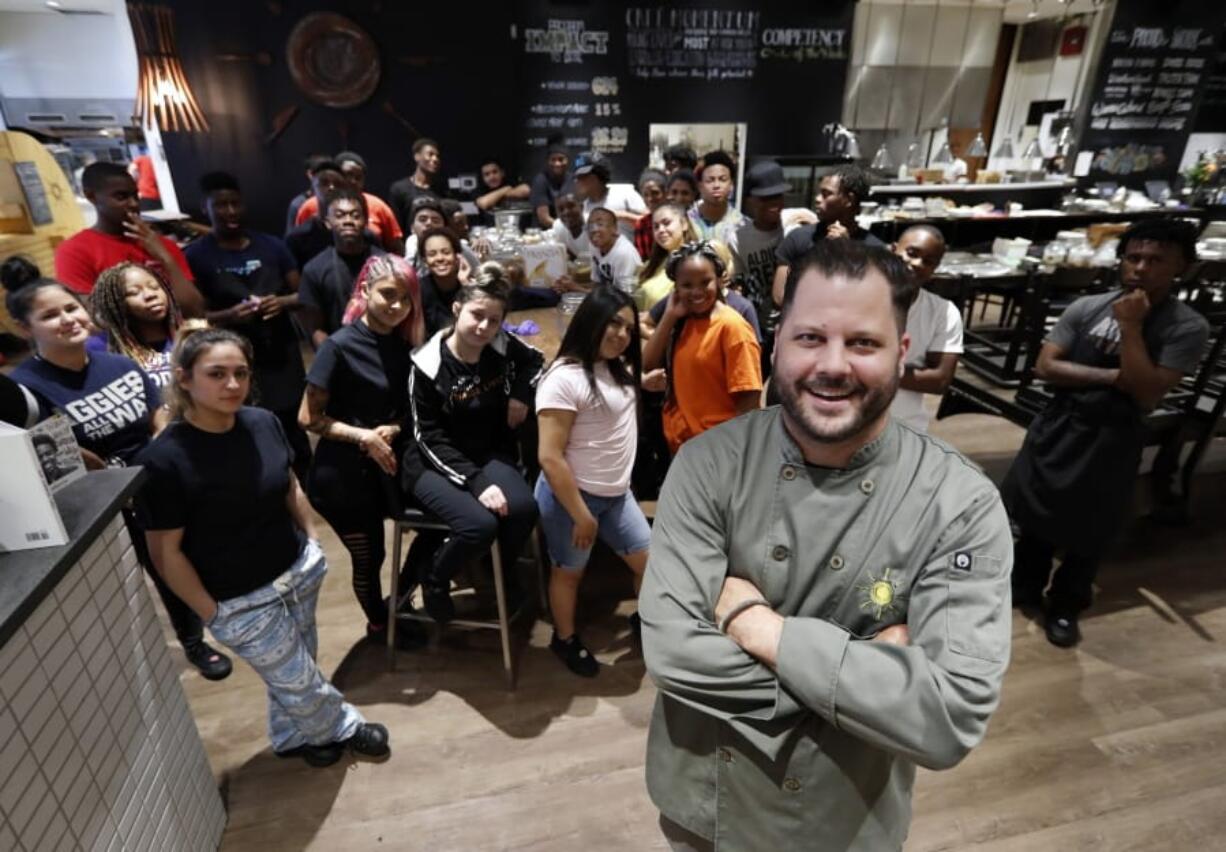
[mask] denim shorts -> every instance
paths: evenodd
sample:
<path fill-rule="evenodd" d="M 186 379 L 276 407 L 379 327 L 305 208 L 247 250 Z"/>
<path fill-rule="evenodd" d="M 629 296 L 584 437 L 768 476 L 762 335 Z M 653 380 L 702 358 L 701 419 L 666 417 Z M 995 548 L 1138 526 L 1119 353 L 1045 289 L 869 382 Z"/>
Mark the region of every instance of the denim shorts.
<path fill-rule="evenodd" d="M 633 494 L 629 490 L 622 495 L 615 497 L 602 497 L 580 491 L 583 500 L 598 523 L 597 537 L 620 556 L 646 551 L 650 544 L 651 529 Z M 553 564 L 565 570 L 582 570 L 589 560 L 591 549 L 578 549 L 572 543 L 573 521 L 565 507 L 556 497 L 543 474 L 538 479 L 535 490 L 535 496 L 540 512 L 540 522 L 546 538 L 548 552 Z"/>

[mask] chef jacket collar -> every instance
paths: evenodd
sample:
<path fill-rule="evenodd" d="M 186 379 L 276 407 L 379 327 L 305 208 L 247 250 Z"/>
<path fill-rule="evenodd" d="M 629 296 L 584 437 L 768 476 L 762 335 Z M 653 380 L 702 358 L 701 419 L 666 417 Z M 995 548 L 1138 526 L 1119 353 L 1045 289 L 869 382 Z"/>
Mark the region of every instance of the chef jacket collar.
<path fill-rule="evenodd" d="M 863 446 L 853 454 L 845 468 L 836 469 L 840 471 L 851 471 L 866 467 L 876 461 L 883 451 L 893 446 L 897 440 L 898 427 L 892 416 L 878 437 Z M 784 464 L 801 465 L 809 465 L 800 448 L 786 429 L 782 407 L 780 406 L 777 421 L 777 428 L 780 439 L 781 456 Z"/>

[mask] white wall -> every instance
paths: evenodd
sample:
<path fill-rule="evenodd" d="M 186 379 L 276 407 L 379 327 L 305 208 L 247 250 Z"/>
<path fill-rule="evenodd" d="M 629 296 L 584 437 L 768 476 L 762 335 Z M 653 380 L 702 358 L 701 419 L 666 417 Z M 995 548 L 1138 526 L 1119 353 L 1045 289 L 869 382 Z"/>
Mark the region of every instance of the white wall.
<path fill-rule="evenodd" d="M 124 0 L 110 0 L 110 14 L 68 16 L 50 12 L 44 13 L 0 11 L 0 96 L 8 98 L 136 99 L 139 73 L 135 44 Z M 180 208 L 158 129 L 146 129 L 146 138 L 154 165 L 164 210 L 178 212 Z"/>
<path fill-rule="evenodd" d="M 1211 155 L 1220 150 L 1226 150 L 1226 133 L 1191 133 L 1189 137 L 1179 168 L 1181 172 L 1194 165 L 1201 153 Z"/>
<path fill-rule="evenodd" d="M 1037 135 L 1038 128 L 1025 126 L 1030 103 L 1036 101 L 1064 99 L 1066 109 L 1076 110 L 1080 105 L 1081 99 L 1093 84 L 1095 75 L 1094 58 L 1095 48 L 1113 14 L 1112 6 L 1108 5 L 1090 17 L 1081 17 L 1089 29 L 1081 56 L 1064 57 L 1058 56 L 1027 62 L 1018 62 L 1017 54 L 1023 38 L 1020 29 L 1015 39 L 989 151 L 994 153 L 1007 134 L 1012 136 L 1015 156 L 1019 158 L 1025 146 Z M 992 156 L 989 161 L 988 168 L 1000 168 L 1005 165 Z"/>
<path fill-rule="evenodd" d="M 52 13 L 0 12 L 0 94 L 12 98 L 68 97 L 77 98 L 134 98 L 137 90 L 138 68 L 133 39 L 124 4 L 116 1 L 113 14 L 69 16 Z"/>

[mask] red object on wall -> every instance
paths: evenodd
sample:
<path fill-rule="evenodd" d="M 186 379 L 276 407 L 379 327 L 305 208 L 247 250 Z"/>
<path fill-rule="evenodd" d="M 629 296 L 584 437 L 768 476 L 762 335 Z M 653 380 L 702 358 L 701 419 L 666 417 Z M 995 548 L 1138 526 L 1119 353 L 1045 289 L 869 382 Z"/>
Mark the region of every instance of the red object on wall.
<path fill-rule="evenodd" d="M 1062 33 L 1059 56 L 1078 56 L 1083 52 L 1088 31 L 1087 27 L 1083 25 L 1074 25 L 1065 29 Z"/>

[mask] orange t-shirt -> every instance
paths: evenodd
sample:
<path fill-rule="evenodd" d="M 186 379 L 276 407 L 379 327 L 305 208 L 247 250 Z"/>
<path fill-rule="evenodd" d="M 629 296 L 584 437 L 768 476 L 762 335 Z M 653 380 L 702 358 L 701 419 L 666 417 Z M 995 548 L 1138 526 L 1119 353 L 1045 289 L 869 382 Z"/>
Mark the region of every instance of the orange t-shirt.
<path fill-rule="evenodd" d="M 383 242 L 385 248 L 391 249 L 390 241 L 403 237 L 403 232 L 390 206 L 377 196 L 363 192 L 367 207 L 368 219 L 367 227 Z M 305 201 L 299 209 L 295 224 L 300 225 L 318 214 L 318 199 L 313 196 Z"/>
<path fill-rule="evenodd" d="M 732 394 L 747 391 L 761 391 L 763 385 L 760 360 L 760 347 L 753 329 L 736 311 L 721 303 L 705 318 L 688 317 L 673 350 L 670 380 L 673 395 L 663 410 L 663 428 L 671 452 L 675 453 L 686 440 L 737 415 Z"/>

